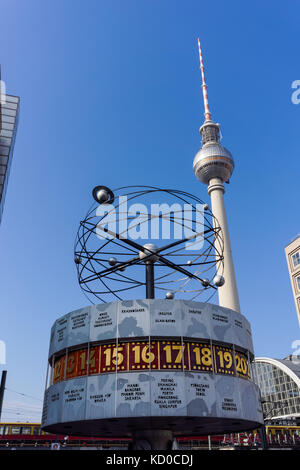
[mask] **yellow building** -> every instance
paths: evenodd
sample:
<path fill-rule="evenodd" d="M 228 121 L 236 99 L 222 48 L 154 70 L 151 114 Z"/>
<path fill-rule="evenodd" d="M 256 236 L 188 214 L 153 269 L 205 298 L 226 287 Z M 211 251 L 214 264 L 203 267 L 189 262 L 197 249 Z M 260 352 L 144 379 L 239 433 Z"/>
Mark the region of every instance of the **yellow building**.
<path fill-rule="evenodd" d="M 285 247 L 285 251 L 291 282 L 295 301 L 299 324 L 300 324 L 300 235 L 298 235 L 296 239 L 293 240 L 290 244 Z"/>

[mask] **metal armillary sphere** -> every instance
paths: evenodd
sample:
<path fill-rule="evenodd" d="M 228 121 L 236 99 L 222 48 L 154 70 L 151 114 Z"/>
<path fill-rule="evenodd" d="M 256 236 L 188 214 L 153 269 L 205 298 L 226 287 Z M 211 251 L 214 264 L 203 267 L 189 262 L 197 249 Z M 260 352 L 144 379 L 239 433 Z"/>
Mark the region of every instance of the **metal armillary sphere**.
<path fill-rule="evenodd" d="M 80 286 L 90 301 L 103 302 L 159 297 L 172 300 L 178 293 L 181 299 L 209 301 L 217 289 L 224 284 L 223 271 L 223 241 L 220 226 L 207 204 L 196 197 L 184 191 L 146 186 L 131 186 L 118 188 L 113 191 L 104 186 L 98 186 L 93 190 L 94 204 L 80 223 L 75 242 L 74 257 Z"/>

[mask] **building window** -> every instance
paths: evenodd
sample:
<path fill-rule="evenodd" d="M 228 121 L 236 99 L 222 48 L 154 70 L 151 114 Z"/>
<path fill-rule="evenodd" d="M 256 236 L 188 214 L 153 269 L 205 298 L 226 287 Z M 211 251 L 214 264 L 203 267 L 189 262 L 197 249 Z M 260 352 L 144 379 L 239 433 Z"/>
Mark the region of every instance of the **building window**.
<path fill-rule="evenodd" d="M 11 434 L 20 434 L 20 427 L 18 427 L 12 426 L 11 430 Z"/>
<path fill-rule="evenodd" d="M 300 276 L 299 276 L 296 278 L 298 291 L 300 291 Z"/>
<path fill-rule="evenodd" d="M 293 255 L 292 256 L 293 263 L 294 267 L 297 267 L 300 263 L 300 253 L 298 252 Z"/>
<path fill-rule="evenodd" d="M 27 426 L 29 427 L 23 427 L 22 430 L 22 434 L 30 435 L 31 433 L 31 427 Z"/>

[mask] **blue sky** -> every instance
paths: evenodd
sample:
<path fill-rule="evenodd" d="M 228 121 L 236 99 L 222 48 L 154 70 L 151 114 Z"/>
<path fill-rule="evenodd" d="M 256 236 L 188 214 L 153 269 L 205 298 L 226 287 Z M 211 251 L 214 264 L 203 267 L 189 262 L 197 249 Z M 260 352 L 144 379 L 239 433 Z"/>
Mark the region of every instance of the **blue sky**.
<path fill-rule="evenodd" d="M 200 146 L 199 128 L 203 121 L 203 106 L 197 44 L 197 36 L 201 38 L 212 117 L 222 125 L 223 143 L 234 155 L 236 167 L 225 197 L 242 311 L 251 322 L 256 354 L 280 358 L 293 352 L 291 345 L 300 335 L 283 248 L 299 233 L 299 147 L 300 105 L 291 104 L 292 82 L 300 78 L 298 54 L 300 5 L 297 1 L 283 2 L 200 1 L 140 0 L 25 0 L 0 0 L 0 62 L 8 93 L 21 96 L 20 121 L 0 234 L 1 340 L 5 341 L 7 349 L 7 388 L 29 396 L 6 392 L 2 420 L 39 419 L 45 380 L 50 329 L 56 318 L 87 303 L 77 283 L 73 257 L 73 245 L 78 223 L 91 204 L 91 190 L 97 183 L 113 187 L 134 184 L 147 184 L 186 190 L 208 201 L 207 188 L 196 180 L 192 167 L 193 158 Z"/>

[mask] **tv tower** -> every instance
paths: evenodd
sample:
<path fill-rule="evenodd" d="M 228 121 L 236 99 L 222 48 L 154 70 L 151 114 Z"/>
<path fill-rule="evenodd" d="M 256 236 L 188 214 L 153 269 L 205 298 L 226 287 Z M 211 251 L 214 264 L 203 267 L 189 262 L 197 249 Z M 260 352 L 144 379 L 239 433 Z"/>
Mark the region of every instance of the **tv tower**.
<path fill-rule="evenodd" d="M 209 108 L 207 90 L 205 79 L 200 39 L 198 37 L 198 42 L 200 63 L 200 67 L 202 78 L 202 87 L 204 103 L 204 111 L 205 120 L 200 129 L 202 140 L 202 147 L 195 156 L 193 164 L 193 168 L 196 176 L 200 181 L 208 186 L 208 193 L 211 199 L 211 206 L 212 212 L 218 221 L 223 233 L 224 243 L 224 269 L 223 274 L 225 281 L 224 285 L 218 289 L 220 306 L 229 308 L 240 313 L 240 307 L 235 274 L 227 221 L 224 199 L 225 188 L 224 183 L 228 181 L 233 172 L 234 166 L 233 158 L 230 152 L 220 144 L 219 139 L 220 125 L 213 122 Z"/>

